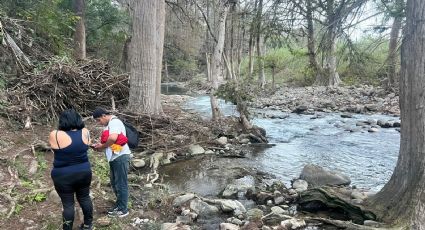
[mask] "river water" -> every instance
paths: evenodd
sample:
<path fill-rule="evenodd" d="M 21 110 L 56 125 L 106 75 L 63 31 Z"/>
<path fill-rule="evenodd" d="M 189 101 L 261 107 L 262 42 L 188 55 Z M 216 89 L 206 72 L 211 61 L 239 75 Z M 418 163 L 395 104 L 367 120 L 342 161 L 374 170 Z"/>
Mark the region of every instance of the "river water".
<path fill-rule="evenodd" d="M 400 141 L 400 134 L 396 129 L 392 128 L 387 129 L 381 128 L 379 132 L 371 133 L 364 129 L 357 127 L 358 131 L 352 132 L 345 130 L 356 127 L 356 122 L 373 119 L 378 120 L 399 120 L 399 118 L 385 115 L 368 115 L 354 114 L 352 118 L 342 118 L 340 113 L 322 113 L 320 118 L 312 119 L 313 115 L 300 115 L 291 113 L 284 119 L 257 118 L 253 118 L 253 123 L 266 129 L 269 142 L 275 145 L 273 147 L 256 149 L 255 154 L 243 159 L 219 159 L 208 157 L 204 160 L 194 160 L 190 162 L 173 164 L 165 167 L 164 172 L 170 177 L 166 180 L 174 190 L 195 192 L 204 195 L 215 195 L 230 181 L 220 176 L 215 176 L 211 169 L 218 169 L 213 164 L 236 165 L 240 167 L 253 168 L 273 175 L 288 185 L 290 180 L 299 176 L 304 165 L 310 163 L 319 165 L 327 169 L 338 170 L 350 177 L 354 186 L 378 192 L 389 179 L 397 161 Z M 197 112 L 207 119 L 211 116 L 209 96 L 198 96 L 186 103 L 183 108 Z M 228 116 L 237 114 L 233 105 L 220 101 L 220 106 L 223 113 Z M 253 113 L 283 115 L 278 111 L 255 111 Z M 176 171 L 187 174 L 177 176 Z M 205 162 L 210 162 L 208 167 Z"/>

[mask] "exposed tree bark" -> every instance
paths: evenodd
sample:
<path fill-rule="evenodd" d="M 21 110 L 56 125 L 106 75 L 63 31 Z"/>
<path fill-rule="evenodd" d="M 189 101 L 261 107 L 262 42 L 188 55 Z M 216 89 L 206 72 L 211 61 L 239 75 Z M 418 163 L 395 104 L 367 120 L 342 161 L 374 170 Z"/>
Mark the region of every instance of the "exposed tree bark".
<path fill-rule="evenodd" d="M 74 0 L 74 12 L 79 18 L 76 24 L 74 36 L 74 56 L 77 60 L 81 60 L 86 59 L 86 42 L 85 21 L 84 19 L 85 15 L 85 0 Z"/>
<path fill-rule="evenodd" d="M 227 1 L 222 0 L 219 4 L 218 9 L 218 23 L 216 27 L 217 29 L 217 42 L 215 45 L 213 55 L 211 61 L 211 90 L 210 94 L 212 113 L 212 120 L 216 121 L 221 117 L 221 113 L 218 106 L 217 100 L 215 96 L 215 92 L 218 88 L 218 80 L 221 74 L 222 60 L 224 45 L 226 26 L 226 20 L 230 5 Z"/>
<path fill-rule="evenodd" d="M 316 83 L 320 85 L 327 85 L 331 86 L 338 85 L 340 82 L 338 73 L 336 71 L 336 44 L 337 32 L 339 24 L 341 19 L 337 18 L 342 16 L 336 14 L 335 9 L 334 0 L 329 0 L 327 2 L 326 15 L 327 13 L 326 25 L 327 27 L 325 35 L 324 48 L 324 60 L 323 75 L 318 75 L 316 79 Z"/>
<path fill-rule="evenodd" d="M 390 35 L 389 47 L 388 62 L 387 75 L 388 73 L 388 82 L 390 87 L 394 86 L 398 83 L 397 74 L 397 61 L 398 57 L 397 52 L 398 37 L 401 27 L 401 21 L 402 21 L 401 17 L 395 17 L 393 23 Z"/>
<path fill-rule="evenodd" d="M 123 47 L 123 51 L 122 56 L 120 63 L 121 68 L 126 72 L 129 72 L 130 70 L 129 50 L 130 43 L 131 41 L 131 37 L 128 37 L 125 42 Z"/>
<path fill-rule="evenodd" d="M 248 49 L 248 77 L 249 79 L 253 79 L 253 70 L 254 62 L 253 64 L 254 48 L 254 37 L 256 33 L 256 29 L 257 24 L 255 23 L 256 17 L 253 17 L 250 27 L 249 33 L 250 32 L 249 36 Z M 254 12 L 258 11 L 257 10 L 257 8 L 258 0 L 255 0 Z"/>
<path fill-rule="evenodd" d="M 406 10 L 406 25 L 403 32 L 404 37 L 401 49 L 400 103 L 401 111 L 401 133 L 400 152 L 396 167 L 390 180 L 378 194 L 371 199 L 370 203 L 370 207 L 375 210 L 380 218 L 385 221 L 391 222 L 404 229 L 425 229 L 425 147 L 424 143 L 425 137 L 425 118 L 424 120 L 425 108 L 424 88 L 425 82 L 425 22 L 425 1 L 421 0 L 408 0 Z"/>
<path fill-rule="evenodd" d="M 316 58 L 315 41 L 314 30 L 313 15 L 313 11 L 312 0 L 307 0 L 306 3 L 306 10 L 307 30 L 307 44 L 309 60 L 309 66 L 315 77 L 318 73 L 318 64 Z"/>
<path fill-rule="evenodd" d="M 257 54 L 258 74 L 258 83 L 260 88 L 264 88 L 265 84 L 264 62 L 263 57 L 263 44 L 264 38 L 261 33 L 262 23 L 261 24 L 262 18 L 263 0 L 259 0 L 258 2 L 258 6 L 256 14 L 256 42 Z"/>
<path fill-rule="evenodd" d="M 404 0 L 396 0 L 395 7 L 396 5 L 396 12 L 393 18 L 393 22 L 390 34 L 389 49 L 388 53 L 387 66 L 388 87 L 390 88 L 398 85 L 398 76 L 397 71 L 398 53 L 397 51 L 399 35 L 402 26 L 402 22 L 403 16 L 402 11 L 404 4 Z"/>
<path fill-rule="evenodd" d="M 160 99 L 160 88 L 162 64 L 165 15 L 165 0 L 145 0 L 143 1 L 134 1 L 132 7 L 132 38 L 130 44 L 129 56 L 130 60 L 130 85 L 129 108 L 133 111 L 141 113 L 154 114 L 162 114 L 162 109 Z"/>

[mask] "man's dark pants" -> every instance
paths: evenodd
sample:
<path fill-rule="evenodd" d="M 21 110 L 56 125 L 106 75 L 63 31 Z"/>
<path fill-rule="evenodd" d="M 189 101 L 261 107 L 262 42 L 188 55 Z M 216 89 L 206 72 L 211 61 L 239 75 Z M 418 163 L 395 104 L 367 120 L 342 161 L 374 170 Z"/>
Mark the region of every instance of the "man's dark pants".
<path fill-rule="evenodd" d="M 128 212 L 128 195 L 129 197 L 128 190 L 128 174 L 130 157 L 129 154 L 125 154 L 120 156 L 109 163 L 110 167 L 110 180 L 112 188 L 117 198 L 115 206 L 119 210 L 123 212 Z"/>

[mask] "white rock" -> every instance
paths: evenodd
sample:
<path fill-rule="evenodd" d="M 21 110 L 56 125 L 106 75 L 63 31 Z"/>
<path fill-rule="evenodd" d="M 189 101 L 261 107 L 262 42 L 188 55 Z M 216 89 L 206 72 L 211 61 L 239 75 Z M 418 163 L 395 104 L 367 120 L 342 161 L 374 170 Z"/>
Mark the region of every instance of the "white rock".
<path fill-rule="evenodd" d="M 228 223 L 221 223 L 220 226 L 220 230 L 239 230 L 240 228 L 239 226 L 234 224 Z"/>
<path fill-rule="evenodd" d="M 141 168 L 145 166 L 146 164 L 144 160 L 142 159 L 133 159 L 132 161 L 132 165 L 136 168 Z"/>

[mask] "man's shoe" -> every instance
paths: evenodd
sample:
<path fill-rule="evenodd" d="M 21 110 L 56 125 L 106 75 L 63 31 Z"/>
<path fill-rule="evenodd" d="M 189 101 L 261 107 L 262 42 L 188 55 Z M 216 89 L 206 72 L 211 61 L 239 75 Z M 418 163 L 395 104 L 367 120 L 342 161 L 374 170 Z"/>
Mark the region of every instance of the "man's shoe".
<path fill-rule="evenodd" d="M 109 214 L 112 214 L 117 211 L 118 211 L 118 207 L 113 207 L 107 210 L 108 215 Z"/>
<path fill-rule="evenodd" d="M 92 225 L 89 225 L 81 224 L 79 229 L 82 230 L 92 230 Z"/>
<path fill-rule="evenodd" d="M 117 210 L 112 213 L 108 214 L 109 217 L 121 217 L 119 218 L 127 216 L 129 213 L 128 211 L 122 212 L 124 211 L 118 210 Z"/>

